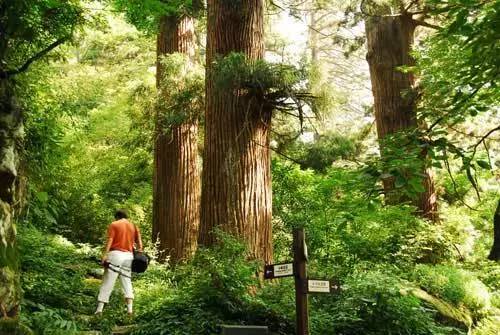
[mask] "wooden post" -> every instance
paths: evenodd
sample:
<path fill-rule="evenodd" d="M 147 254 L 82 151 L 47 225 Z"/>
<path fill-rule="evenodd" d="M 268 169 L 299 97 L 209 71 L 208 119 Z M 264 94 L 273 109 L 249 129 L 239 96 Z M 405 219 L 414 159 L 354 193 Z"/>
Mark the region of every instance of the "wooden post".
<path fill-rule="evenodd" d="M 305 236 L 303 227 L 298 229 L 294 229 L 293 236 L 293 247 L 295 274 L 296 307 L 296 335 L 309 335 L 308 318 L 308 302 L 306 285 L 307 283 L 307 276 L 306 265 L 307 259 L 305 243 Z"/>

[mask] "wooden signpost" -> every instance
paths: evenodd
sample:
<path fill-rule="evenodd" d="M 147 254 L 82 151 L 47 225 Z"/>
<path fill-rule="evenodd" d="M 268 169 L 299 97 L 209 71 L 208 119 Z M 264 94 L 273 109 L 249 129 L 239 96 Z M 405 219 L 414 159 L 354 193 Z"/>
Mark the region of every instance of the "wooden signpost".
<path fill-rule="evenodd" d="M 305 237 L 304 228 L 293 230 L 293 252 L 294 258 L 293 262 L 266 265 L 264 271 L 264 279 L 273 279 L 294 276 L 295 280 L 296 306 L 296 335 L 309 335 L 308 318 L 308 294 L 313 293 L 336 293 L 340 290 L 340 286 L 336 281 L 309 279 L 307 276 L 307 269 L 306 265 L 308 260 L 307 246 L 305 242 Z"/>
<path fill-rule="evenodd" d="M 309 335 L 308 318 L 308 304 L 307 291 L 305 285 L 307 281 L 307 271 L 306 264 L 308 256 L 307 253 L 307 249 L 305 241 L 305 234 L 303 229 L 295 229 L 293 233 L 293 248 L 295 272 L 296 319 L 296 331 L 297 335 Z"/>

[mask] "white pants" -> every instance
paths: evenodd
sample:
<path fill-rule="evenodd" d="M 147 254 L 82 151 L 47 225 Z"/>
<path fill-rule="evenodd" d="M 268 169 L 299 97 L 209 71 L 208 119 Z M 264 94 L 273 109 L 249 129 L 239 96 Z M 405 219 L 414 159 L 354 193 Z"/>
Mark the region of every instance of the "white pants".
<path fill-rule="evenodd" d="M 112 292 L 117 278 L 120 277 L 120 281 L 125 298 L 132 299 L 134 298 L 131 277 L 131 267 L 133 259 L 133 253 L 114 250 L 108 253 L 107 258 L 110 265 L 105 271 L 98 297 L 98 301 L 106 303 L 109 303 L 109 298 Z"/>

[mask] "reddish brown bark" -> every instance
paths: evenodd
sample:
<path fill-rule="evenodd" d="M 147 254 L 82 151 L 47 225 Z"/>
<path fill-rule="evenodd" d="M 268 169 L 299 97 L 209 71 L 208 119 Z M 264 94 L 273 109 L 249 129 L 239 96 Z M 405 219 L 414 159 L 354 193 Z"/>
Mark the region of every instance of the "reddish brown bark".
<path fill-rule="evenodd" d="M 217 227 L 243 238 L 248 245 L 253 258 L 272 262 L 271 201 L 271 187 L 269 137 L 271 114 L 269 110 L 263 109 L 261 103 L 242 94 L 236 94 L 232 90 L 219 88 L 214 85 L 214 60 L 234 52 L 244 53 L 250 60 L 262 59 L 264 55 L 264 0 L 243 0 L 236 2 L 224 0 L 208 0 L 207 66 L 205 130 L 205 151 L 204 155 L 201 224 L 199 242 L 204 245 L 212 245 L 217 239 L 211 232 Z"/>
<path fill-rule="evenodd" d="M 198 161 L 198 121 L 196 117 L 189 117 L 182 124 L 172 126 L 168 129 L 164 129 L 157 117 L 157 127 L 155 136 L 155 149 L 153 219 L 153 240 L 159 239 L 159 250 L 164 252 L 163 257 L 169 256 L 171 261 L 175 263 L 189 259 L 196 249 L 199 223 L 200 189 L 200 171 Z M 181 18 L 165 17 L 161 19 L 157 43 L 157 83 L 161 96 L 163 71 L 160 60 L 164 55 L 176 52 L 187 54 L 192 58 L 195 50 L 194 27 L 194 19 L 186 16 Z M 178 111 L 185 114 L 190 111 Z"/>
<path fill-rule="evenodd" d="M 414 39 L 415 25 L 411 18 L 404 15 L 397 16 L 372 16 L 365 20 L 368 51 L 367 55 L 374 99 L 374 108 L 378 137 L 381 141 L 388 135 L 417 128 L 415 98 L 411 93 L 415 83 L 414 76 L 410 73 L 404 73 L 397 68 L 404 66 L 409 66 L 415 64 L 410 54 Z M 430 172 L 426 167 L 426 155 L 422 153 L 422 172 L 425 176 L 422 183 L 425 189 L 414 202 L 422 216 L 435 220 L 437 208 L 436 195 L 433 181 Z M 391 177 L 383 181 L 385 194 L 389 202 L 397 202 L 407 200 L 394 190 L 394 181 Z"/>

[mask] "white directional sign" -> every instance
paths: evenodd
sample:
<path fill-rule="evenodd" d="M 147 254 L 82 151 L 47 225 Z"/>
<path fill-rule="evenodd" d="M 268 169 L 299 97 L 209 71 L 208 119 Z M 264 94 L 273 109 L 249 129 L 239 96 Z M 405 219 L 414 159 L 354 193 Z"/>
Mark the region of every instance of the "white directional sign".
<path fill-rule="evenodd" d="M 264 273 L 264 277 L 267 279 L 272 279 L 276 278 L 293 276 L 294 274 L 294 268 L 293 263 L 282 263 L 280 264 L 276 264 L 266 265 L 265 268 Z"/>
<path fill-rule="evenodd" d="M 330 293 L 330 281 L 326 280 L 308 280 L 308 292 L 326 293 Z"/>
<path fill-rule="evenodd" d="M 293 263 L 288 263 L 286 264 L 282 264 L 274 265 L 274 276 L 277 277 L 289 276 L 293 275 Z"/>

